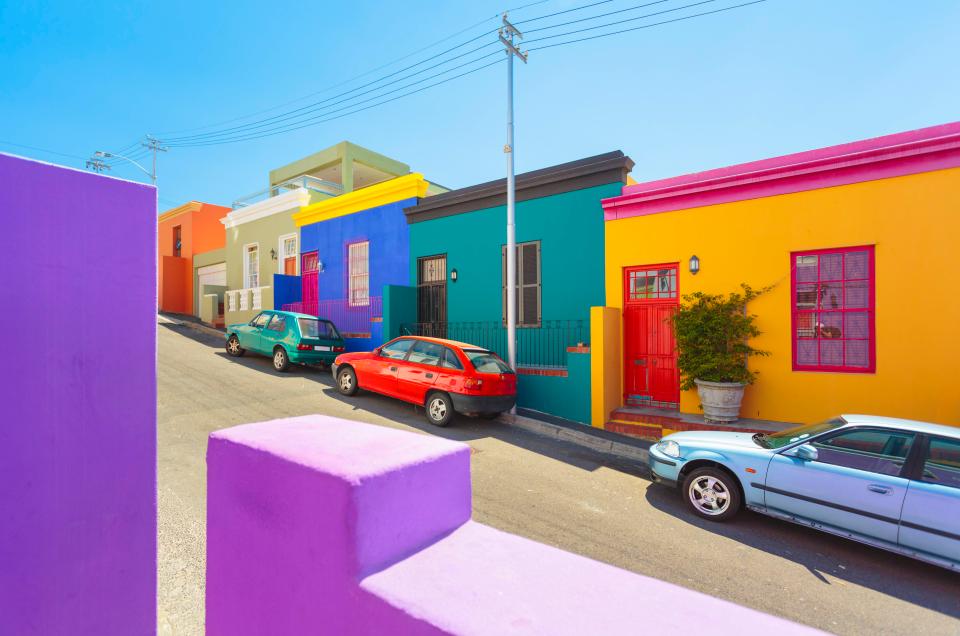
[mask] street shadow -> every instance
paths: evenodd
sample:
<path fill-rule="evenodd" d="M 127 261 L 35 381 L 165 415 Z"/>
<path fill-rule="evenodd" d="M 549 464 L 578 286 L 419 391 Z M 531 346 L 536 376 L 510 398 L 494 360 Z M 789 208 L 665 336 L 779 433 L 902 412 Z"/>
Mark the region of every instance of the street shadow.
<path fill-rule="evenodd" d="M 810 528 L 745 510 L 729 522 L 713 522 L 702 519 L 689 510 L 679 490 L 652 485 L 646 491 L 646 500 L 654 508 L 702 530 L 791 561 L 805 567 L 812 576 L 825 585 L 832 585 L 826 575 L 956 618 L 960 618 L 960 577 L 955 573 L 939 567 Z"/>
<path fill-rule="evenodd" d="M 353 411 L 371 413 L 405 425 L 431 435 L 465 443 L 475 440 L 492 438 L 559 461 L 585 471 L 592 472 L 602 468 L 607 468 L 645 479 L 650 474 L 646 465 L 587 448 L 559 439 L 536 434 L 504 423 L 457 415 L 448 427 L 442 428 L 431 425 L 426 421 L 423 408 L 395 399 L 361 390 L 356 396 L 344 397 L 335 389 L 332 374 L 328 368 L 294 365 L 285 373 L 274 370 L 271 358 L 248 352 L 242 357 L 231 357 L 225 352 L 224 340 L 214 335 L 181 325 L 161 324 L 161 326 L 211 349 L 214 354 L 233 364 L 277 378 L 296 378 L 317 383 L 319 389 L 326 397 L 348 405 Z"/>

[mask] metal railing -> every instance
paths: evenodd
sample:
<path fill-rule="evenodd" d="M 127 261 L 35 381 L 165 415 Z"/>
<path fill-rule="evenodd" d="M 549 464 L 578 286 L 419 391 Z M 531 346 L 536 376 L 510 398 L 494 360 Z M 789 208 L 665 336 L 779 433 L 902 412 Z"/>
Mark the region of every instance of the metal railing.
<path fill-rule="evenodd" d="M 307 175 L 302 175 L 239 198 L 232 203 L 232 208 L 236 209 L 248 206 L 263 200 L 277 196 L 298 189 L 304 189 L 333 196 L 337 196 L 343 193 L 343 185 Z"/>
<path fill-rule="evenodd" d="M 584 345 L 586 339 L 587 329 L 584 320 L 544 320 L 539 328 L 517 328 L 517 363 L 519 367 L 558 369 L 567 367 L 568 348 Z M 478 346 L 496 352 L 502 359 L 507 360 L 507 328 L 501 321 L 480 321 L 474 322 L 419 323 L 401 324 L 401 335 L 415 335 L 450 339 Z"/>
<path fill-rule="evenodd" d="M 312 315 L 329 320 L 334 324 L 344 337 L 369 337 L 373 324 L 382 321 L 382 297 L 369 297 L 367 304 L 351 304 L 348 299 L 324 300 L 289 303 L 282 305 L 282 310 Z"/>

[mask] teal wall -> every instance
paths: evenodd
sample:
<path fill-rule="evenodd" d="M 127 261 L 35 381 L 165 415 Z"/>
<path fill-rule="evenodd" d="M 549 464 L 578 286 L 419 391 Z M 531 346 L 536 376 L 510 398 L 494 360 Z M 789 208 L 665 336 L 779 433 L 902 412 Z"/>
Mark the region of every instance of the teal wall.
<path fill-rule="evenodd" d="M 542 320 L 584 320 L 587 326 L 590 307 L 605 305 L 604 262 L 604 222 L 600 199 L 619 195 L 623 184 L 619 182 L 516 203 L 516 239 L 518 243 L 541 240 Z M 448 276 L 448 322 L 501 320 L 501 246 L 506 243 L 506 206 L 498 206 L 418 223 L 410 224 L 410 284 L 416 286 L 418 257 L 446 253 Z M 449 281 L 449 272 L 455 268 L 458 272 L 458 282 Z"/>
<path fill-rule="evenodd" d="M 383 340 L 385 342 L 399 336 L 401 325 L 415 322 L 417 309 L 416 300 L 416 291 L 415 287 L 384 285 L 382 299 L 382 312 L 383 322 L 382 326 Z"/>
<path fill-rule="evenodd" d="M 539 240 L 541 244 L 541 320 L 583 320 L 583 342 L 589 343 L 589 307 L 605 305 L 604 222 L 600 200 L 621 194 L 622 182 L 617 182 L 517 203 L 517 243 Z M 501 246 L 506 243 L 506 206 L 499 206 L 416 223 L 410 225 L 410 285 L 416 286 L 418 257 L 447 254 L 447 302 L 448 322 L 500 321 L 502 316 L 501 277 Z M 583 423 L 590 422 L 590 374 L 588 354 L 567 354 L 568 377 L 520 375 L 518 401 L 520 406 Z M 452 268 L 458 271 L 458 282 L 449 281 Z M 519 329 L 518 340 L 523 344 L 525 333 L 533 330 Z"/>

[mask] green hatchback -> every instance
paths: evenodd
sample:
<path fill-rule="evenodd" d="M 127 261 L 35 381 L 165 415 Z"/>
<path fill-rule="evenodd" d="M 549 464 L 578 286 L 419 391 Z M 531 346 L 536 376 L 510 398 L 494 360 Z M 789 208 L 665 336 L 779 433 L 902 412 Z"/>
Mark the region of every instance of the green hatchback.
<path fill-rule="evenodd" d="M 248 351 L 272 357 L 274 369 L 285 372 L 291 364 L 330 365 L 339 354 L 345 351 L 344 341 L 334 324 L 327 320 L 304 314 L 281 311 L 262 311 L 249 322 L 229 325 L 226 330 L 226 352 L 233 357 L 240 357 Z"/>

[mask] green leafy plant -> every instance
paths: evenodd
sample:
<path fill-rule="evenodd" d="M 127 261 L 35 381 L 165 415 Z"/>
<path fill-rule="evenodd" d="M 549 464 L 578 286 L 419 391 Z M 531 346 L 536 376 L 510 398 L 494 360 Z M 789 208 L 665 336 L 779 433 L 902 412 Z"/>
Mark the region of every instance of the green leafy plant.
<path fill-rule="evenodd" d="M 752 384 L 758 373 L 747 368 L 747 356 L 764 356 L 770 353 L 750 346 L 749 341 L 761 333 L 755 324 L 756 316 L 747 313 L 746 308 L 748 303 L 770 289 L 755 290 L 745 284 L 741 284 L 742 291 L 728 294 L 708 294 L 701 292 L 685 295 L 683 301 L 673 318 L 676 345 L 678 352 L 678 364 L 682 377 L 681 389 L 686 390 L 696 387 L 694 379 L 717 382 L 729 382 Z"/>

